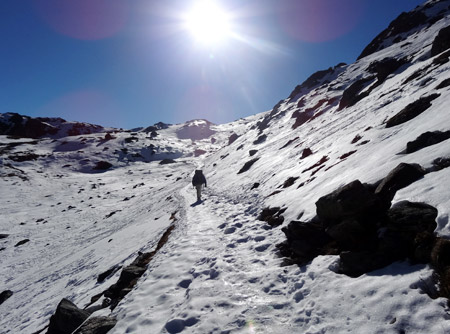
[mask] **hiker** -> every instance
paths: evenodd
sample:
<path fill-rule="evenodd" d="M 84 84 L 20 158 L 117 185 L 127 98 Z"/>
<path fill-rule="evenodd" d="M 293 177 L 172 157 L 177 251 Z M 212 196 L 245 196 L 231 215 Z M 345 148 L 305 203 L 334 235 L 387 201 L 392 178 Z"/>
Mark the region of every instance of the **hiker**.
<path fill-rule="evenodd" d="M 207 186 L 206 181 L 206 179 L 202 172 L 202 170 L 195 170 L 195 174 L 192 180 L 192 183 L 195 188 L 196 188 L 197 192 L 197 200 L 200 201 L 201 201 L 201 192 L 203 184 L 205 185 L 205 188 Z"/>

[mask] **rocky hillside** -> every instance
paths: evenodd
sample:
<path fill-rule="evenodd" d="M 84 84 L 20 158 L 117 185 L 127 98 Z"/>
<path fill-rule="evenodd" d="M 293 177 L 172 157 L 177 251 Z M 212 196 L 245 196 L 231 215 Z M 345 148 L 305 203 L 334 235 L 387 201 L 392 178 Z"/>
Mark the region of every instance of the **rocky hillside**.
<path fill-rule="evenodd" d="M 370 43 L 353 64 L 340 64 L 313 74 L 270 110 L 229 124 L 215 125 L 203 119 L 176 125 L 161 124 L 127 131 L 85 125 L 90 132 L 60 134 L 64 120 L 37 119 L 11 114 L 1 114 L 0 169 L 2 219 L 0 249 L 6 267 L 0 276 L 5 288 L 1 295 L 2 333 L 223 333 L 449 333 L 450 278 L 450 112 L 450 0 L 430 0 L 408 13 L 403 13 Z M 196 202 L 189 182 L 195 169 L 203 169 L 208 182 L 203 202 Z"/>

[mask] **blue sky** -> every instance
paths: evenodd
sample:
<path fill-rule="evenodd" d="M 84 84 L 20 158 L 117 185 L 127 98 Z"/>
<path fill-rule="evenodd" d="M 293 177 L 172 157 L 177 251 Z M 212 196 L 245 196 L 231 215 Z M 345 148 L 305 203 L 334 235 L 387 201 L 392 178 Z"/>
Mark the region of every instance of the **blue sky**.
<path fill-rule="evenodd" d="M 198 0 L 19 0 L 2 0 L 0 4 L 0 113 L 13 112 L 33 116 L 48 116 L 124 128 L 147 126 L 157 122 L 178 123 L 197 118 L 205 118 L 215 123 L 224 123 L 271 109 L 281 99 L 286 98 L 295 87 L 313 73 L 342 62 L 353 63 L 364 47 L 396 17 L 403 11 L 409 11 L 424 1 L 416 0 L 216 0 L 215 4 L 227 18 L 228 31 L 226 35 L 218 40 L 200 40 L 186 24 L 190 14 L 198 5 Z M 208 32 L 212 27 L 202 28 Z"/>

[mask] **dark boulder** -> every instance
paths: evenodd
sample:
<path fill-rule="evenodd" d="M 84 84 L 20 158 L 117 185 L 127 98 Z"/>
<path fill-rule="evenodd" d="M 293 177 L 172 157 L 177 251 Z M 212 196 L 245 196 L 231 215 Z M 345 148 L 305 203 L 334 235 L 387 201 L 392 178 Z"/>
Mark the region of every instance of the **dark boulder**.
<path fill-rule="evenodd" d="M 436 93 L 421 98 L 416 101 L 411 103 L 395 115 L 389 119 L 386 123 L 386 129 L 406 122 L 416 117 L 422 113 L 426 110 L 431 106 L 431 101 L 432 101 L 441 95 Z"/>
<path fill-rule="evenodd" d="M 282 209 L 279 207 L 268 207 L 263 209 L 261 213 L 258 217 L 258 220 L 264 221 L 268 223 L 270 226 L 275 227 L 280 225 L 284 222 L 284 218 L 282 215 L 286 209 L 286 208 Z"/>
<path fill-rule="evenodd" d="M 420 165 L 416 164 L 401 163 L 391 171 L 382 181 L 375 190 L 375 194 L 379 196 L 382 200 L 385 207 L 389 208 L 391 201 L 398 190 L 403 188 L 409 185 L 423 177 L 425 175 L 425 171 Z"/>
<path fill-rule="evenodd" d="M 391 263 L 390 259 L 383 256 L 384 255 L 373 251 L 366 250 L 364 251 L 348 251 L 340 253 L 340 262 L 339 273 L 341 273 L 351 277 L 357 277 L 369 272 L 382 268 Z"/>
<path fill-rule="evenodd" d="M 356 180 L 336 190 L 331 193 L 320 198 L 316 203 L 317 215 L 322 221 L 328 224 L 334 221 L 338 221 L 350 217 L 356 218 L 366 215 L 377 214 L 379 210 L 380 205 L 378 197 L 373 194 L 369 189 L 358 180 Z"/>
<path fill-rule="evenodd" d="M 290 177 L 284 182 L 282 187 L 285 188 L 292 186 L 299 177 Z"/>
<path fill-rule="evenodd" d="M 176 163 L 176 161 L 172 159 L 164 159 L 162 160 L 161 160 L 159 164 L 162 165 Z"/>
<path fill-rule="evenodd" d="M 116 265 L 114 266 L 102 273 L 98 275 L 97 281 L 98 283 L 102 283 L 105 279 L 111 276 L 121 268 L 121 266 Z"/>
<path fill-rule="evenodd" d="M 110 134 L 112 133 L 106 133 L 104 139 L 107 140 L 111 140 L 115 138 Z"/>
<path fill-rule="evenodd" d="M 58 305 L 55 313 L 51 316 L 47 334 L 71 334 L 76 329 L 89 317 L 90 313 L 84 310 L 80 309 L 73 303 L 66 299 L 62 299 Z"/>
<path fill-rule="evenodd" d="M 282 228 L 282 230 L 285 234 L 287 239 L 286 243 L 278 246 L 282 254 L 282 255 L 291 257 L 295 262 L 303 264 L 310 261 L 315 257 L 323 253 L 324 246 L 331 241 L 330 236 L 326 234 L 322 226 L 316 222 L 309 222 L 291 221 L 287 226 Z"/>
<path fill-rule="evenodd" d="M 265 134 L 261 135 L 252 143 L 255 145 L 261 144 L 262 143 L 266 141 L 267 137 L 267 135 Z"/>
<path fill-rule="evenodd" d="M 369 66 L 367 70 L 371 73 L 376 74 L 377 80 L 377 86 L 383 83 L 389 75 L 393 73 L 402 66 L 407 63 L 407 59 L 405 58 L 398 59 L 394 58 L 385 58 L 381 60 L 372 62 Z"/>
<path fill-rule="evenodd" d="M 295 122 L 292 127 L 294 130 L 308 121 L 313 117 L 314 113 L 314 111 L 305 111 L 301 112 L 297 110 L 292 114 L 292 118 L 295 118 Z"/>
<path fill-rule="evenodd" d="M 445 88 L 449 86 L 450 86 L 450 78 L 446 78 L 448 79 L 443 80 L 441 83 L 436 86 L 436 89 L 440 89 Z"/>
<path fill-rule="evenodd" d="M 17 247 L 25 244 L 31 241 L 28 239 L 24 239 L 20 241 L 15 244 L 15 247 Z"/>
<path fill-rule="evenodd" d="M 259 160 L 259 158 L 255 158 L 251 160 L 246 162 L 243 167 L 239 170 L 237 174 L 239 174 L 243 173 L 247 171 L 251 168 L 253 164 Z"/>
<path fill-rule="evenodd" d="M 301 158 L 299 159 L 303 159 L 313 154 L 312 150 L 309 148 L 305 148 L 302 152 Z"/>
<path fill-rule="evenodd" d="M 432 45 L 431 52 L 431 56 L 434 56 L 433 57 L 450 48 L 450 26 L 441 29 L 435 38 Z"/>
<path fill-rule="evenodd" d="M 239 137 L 236 133 L 232 133 L 234 134 L 231 134 L 228 140 L 228 145 L 230 145 L 236 141 Z"/>
<path fill-rule="evenodd" d="M 102 316 L 103 317 L 94 317 L 89 319 L 77 330 L 72 334 L 106 334 L 110 330 L 116 325 L 117 321 L 116 319 L 110 317 L 106 317 Z"/>
<path fill-rule="evenodd" d="M 118 284 L 125 287 L 129 285 L 132 281 L 142 276 L 145 271 L 146 271 L 146 268 L 141 267 L 133 265 L 131 265 L 126 267 L 122 270 L 118 283 Z"/>
<path fill-rule="evenodd" d="M 450 240 L 441 238 L 438 238 L 438 239 L 434 246 L 432 250 L 431 257 L 433 266 L 439 270 L 441 271 L 446 268 L 450 266 Z"/>
<path fill-rule="evenodd" d="M 436 159 L 435 159 L 432 164 L 435 171 L 441 170 L 446 168 L 450 167 L 450 157 L 440 157 Z"/>
<path fill-rule="evenodd" d="M 450 138 L 450 131 L 440 132 L 442 131 L 434 131 L 432 132 L 426 132 L 422 134 L 413 141 L 407 143 L 406 153 L 412 153 L 429 146 L 437 144 Z"/>
<path fill-rule="evenodd" d="M 336 241 L 338 245 L 340 250 L 358 250 L 366 248 L 374 242 L 375 236 L 372 229 L 356 220 L 357 219 L 346 219 L 336 224 L 332 225 L 325 230 L 328 235 Z"/>
<path fill-rule="evenodd" d="M 13 295 L 13 292 L 10 290 L 5 290 L 0 293 L 0 305 L 2 304 Z"/>
<path fill-rule="evenodd" d="M 388 229 L 401 232 L 404 234 L 412 233 L 414 236 L 418 233 L 426 231 L 426 232 L 433 233 L 437 226 L 437 224 L 435 220 L 438 214 L 437 209 L 430 205 L 418 202 L 400 201 L 391 207 L 388 212 L 389 221 L 388 224 Z"/>
<path fill-rule="evenodd" d="M 106 170 L 112 167 L 113 165 L 110 163 L 106 161 L 98 161 L 93 169 L 96 170 Z"/>
<path fill-rule="evenodd" d="M 257 150 L 251 150 L 250 149 L 249 154 L 250 157 L 254 155 L 259 151 Z"/>
<path fill-rule="evenodd" d="M 370 90 L 366 90 L 362 92 L 364 88 L 366 88 L 370 83 L 374 81 L 375 77 L 372 76 L 358 80 L 352 84 L 344 91 L 341 99 L 339 105 L 339 110 L 348 107 L 352 106 L 370 94 Z"/>

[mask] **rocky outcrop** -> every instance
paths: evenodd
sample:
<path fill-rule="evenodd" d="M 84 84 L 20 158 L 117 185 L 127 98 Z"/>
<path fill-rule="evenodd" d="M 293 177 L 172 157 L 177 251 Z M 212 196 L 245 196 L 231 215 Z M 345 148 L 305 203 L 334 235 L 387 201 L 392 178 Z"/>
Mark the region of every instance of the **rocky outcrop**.
<path fill-rule="evenodd" d="M 92 317 L 87 320 L 81 327 L 76 330 L 73 334 L 105 334 L 116 325 L 117 321 L 115 318 L 109 317 Z"/>
<path fill-rule="evenodd" d="M 254 159 L 247 161 L 244 165 L 238 172 L 237 174 L 240 174 L 246 172 L 251 168 L 253 164 L 259 160 L 259 158 L 254 158 Z"/>
<path fill-rule="evenodd" d="M 408 105 L 403 109 L 395 115 L 389 119 L 386 123 L 386 128 L 388 128 L 399 125 L 408 121 L 416 117 L 422 113 L 430 107 L 432 101 L 441 95 L 436 93 L 421 98 L 414 102 Z"/>
<path fill-rule="evenodd" d="M 365 48 L 357 59 L 358 60 L 376 52 L 388 46 L 385 42 L 389 39 L 393 39 L 391 43 L 397 43 L 402 41 L 408 37 L 411 33 L 422 26 L 428 22 L 428 18 L 423 12 L 419 11 L 413 11 L 408 13 L 402 12 L 396 19 L 391 22 L 387 28 L 374 38 Z"/>
<path fill-rule="evenodd" d="M 275 227 L 281 225 L 284 221 L 284 217 L 281 215 L 285 212 L 286 208 L 274 207 L 271 208 L 269 207 L 263 209 L 261 213 L 258 217 L 258 220 L 264 221 L 268 223 L 271 227 Z"/>
<path fill-rule="evenodd" d="M 345 63 L 340 63 L 334 67 L 331 67 L 325 70 L 321 70 L 314 73 L 310 76 L 301 84 L 295 87 L 295 88 L 291 93 L 288 98 L 290 102 L 300 94 L 305 91 L 310 90 L 316 87 L 327 83 L 331 81 L 334 77 L 338 75 L 346 65 Z"/>
<path fill-rule="evenodd" d="M 0 305 L 2 304 L 13 295 L 13 292 L 10 290 L 5 290 L 0 293 Z"/>
<path fill-rule="evenodd" d="M 375 194 L 379 196 L 385 207 L 389 207 L 392 199 L 393 199 L 395 194 L 398 190 L 407 186 L 421 178 L 425 175 L 425 170 L 421 166 L 417 164 L 413 164 L 401 163 L 386 176 L 378 186 L 375 191 Z"/>
<path fill-rule="evenodd" d="M 412 153 L 429 146 L 434 145 L 443 141 L 450 139 L 450 131 L 443 131 L 445 132 L 437 131 L 433 131 L 431 132 L 426 132 L 422 134 L 414 140 L 407 143 L 406 153 Z"/>
<path fill-rule="evenodd" d="M 405 201 L 397 203 L 391 207 L 391 201 L 396 191 L 410 184 L 423 176 L 425 172 L 419 165 L 402 163 L 389 173 L 377 186 L 364 184 L 356 180 L 322 197 L 316 202 L 317 216 L 309 222 L 292 221 L 282 229 L 286 236 L 286 241 L 278 245 L 281 254 L 289 259 L 287 263 L 305 264 L 318 255 L 334 254 L 340 256 L 339 272 L 354 277 L 386 266 L 395 261 L 403 260 L 407 258 L 416 263 L 430 263 L 432 249 L 438 239 L 434 233 L 437 226 L 436 219 L 438 213 L 436 209 L 428 204 Z"/>
<path fill-rule="evenodd" d="M 431 50 L 431 56 L 435 56 L 446 50 L 450 48 L 450 26 L 447 26 L 439 31 L 433 42 Z"/>
<path fill-rule="evenodd" d="M 370 83 L 374 81 L 375 77 L 371 76 L 369 77 L 360 79 L 351 84 L 343 93 L 342 97 L 339 104 L 339 110 L 344 109 L 342 108 L 350 107 L 354 105 L 365 97 L 370 94 L 370 90 L 364 90 Z"/>
<path fill-rule="evenodd" d="M 58 305 L 55 313 L 51 316 L 47 334 L 71 334 L 89 317 L 90 313 L 87 311 L 80 309 L 74 304 L 70 301 L 64 298 Z"/>

